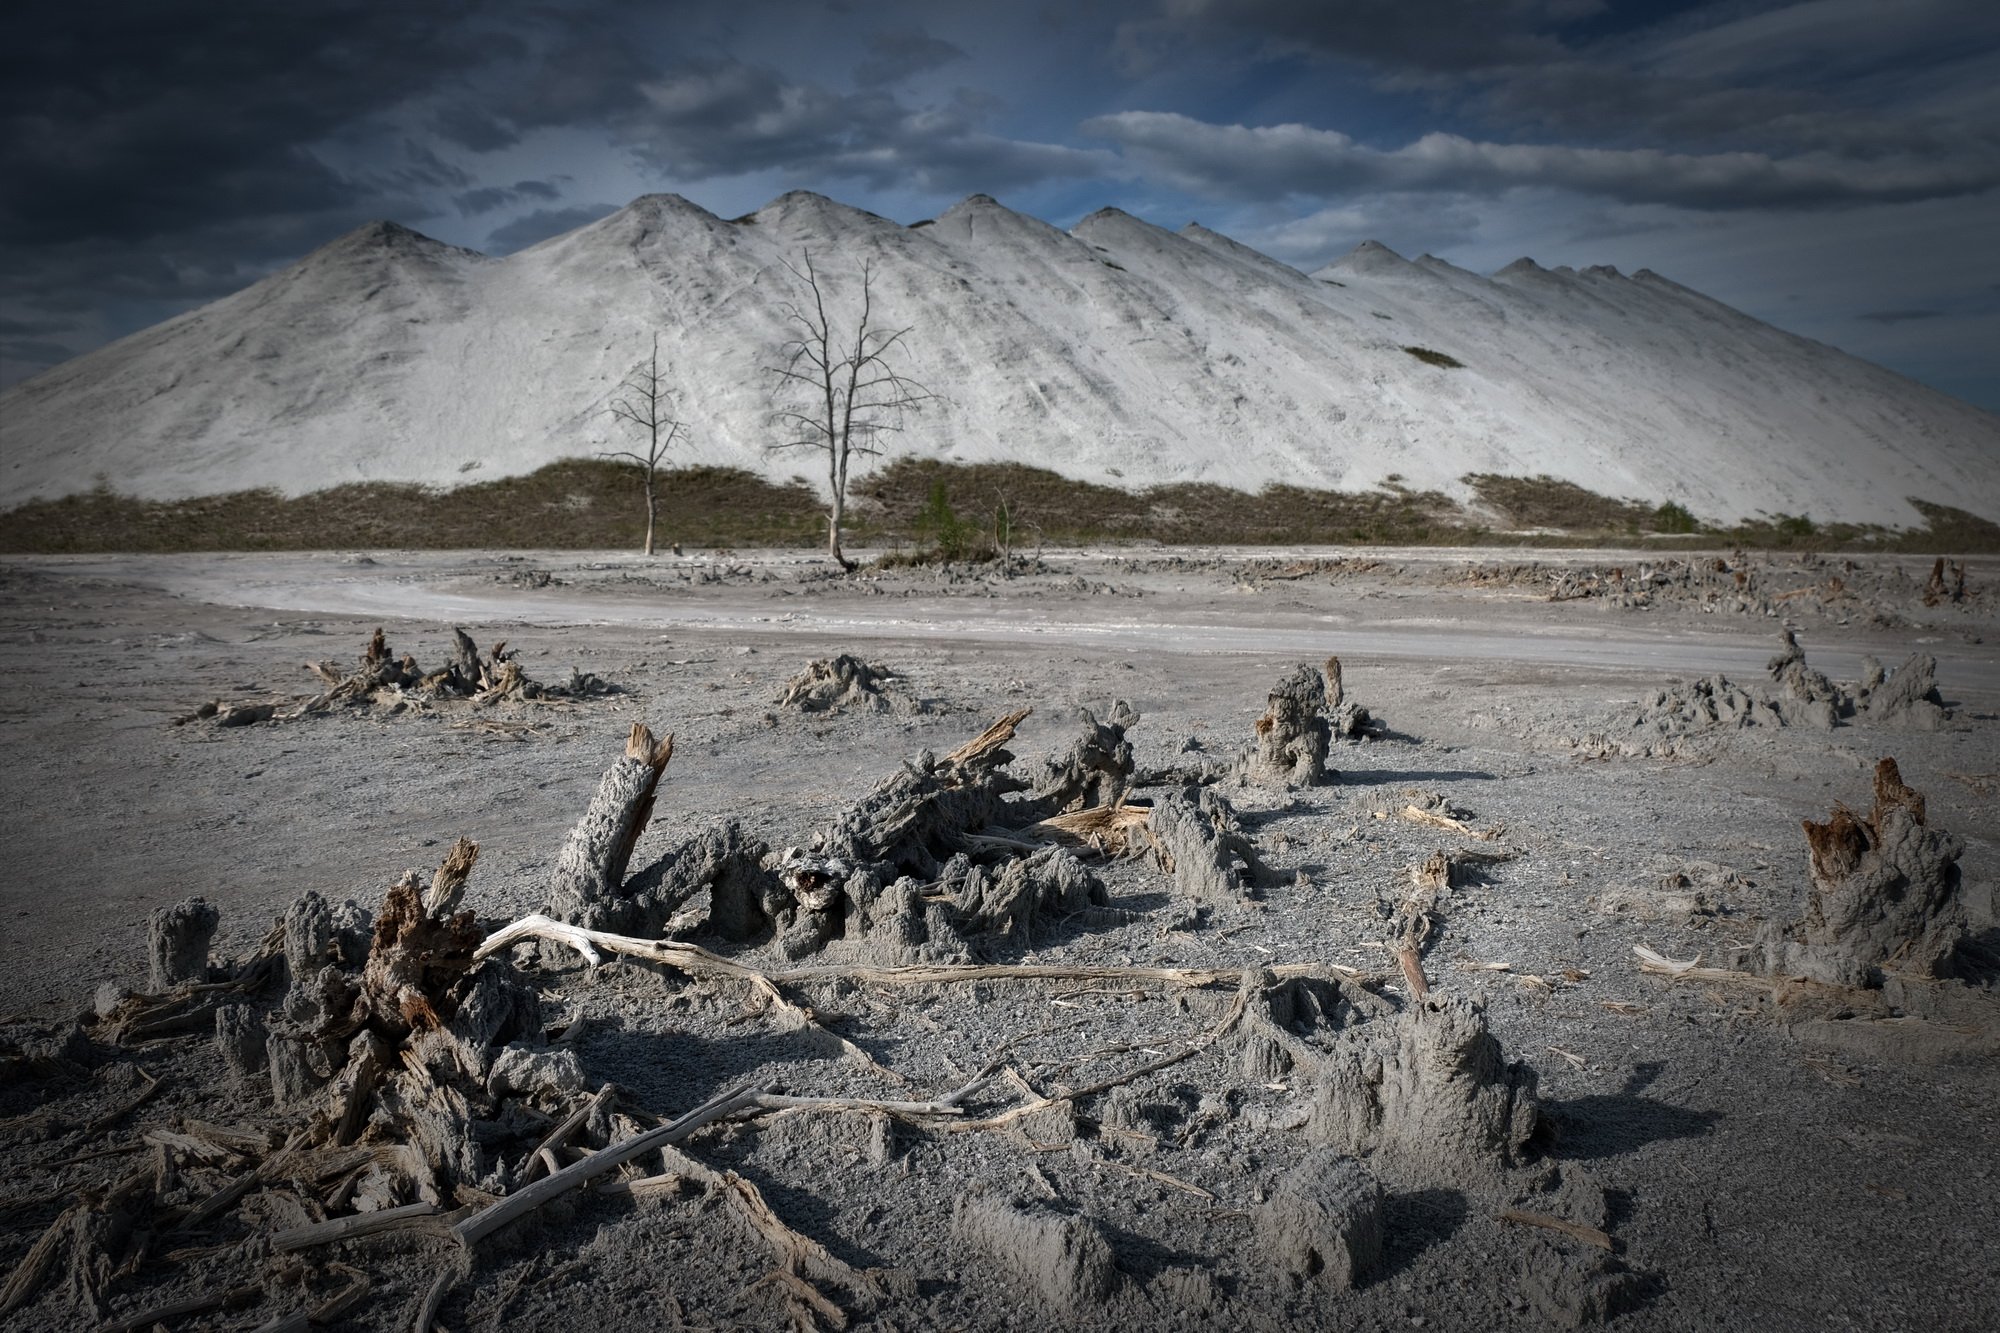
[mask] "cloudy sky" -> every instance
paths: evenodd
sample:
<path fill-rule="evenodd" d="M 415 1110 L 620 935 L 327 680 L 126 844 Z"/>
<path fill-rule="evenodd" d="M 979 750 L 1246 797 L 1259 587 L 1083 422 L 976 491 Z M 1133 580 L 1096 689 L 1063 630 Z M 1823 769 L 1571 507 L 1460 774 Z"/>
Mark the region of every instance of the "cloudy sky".
<path fill-rule="evenodd" d="M 1759 316 L 2000 411 L 2000 5 L 1990 0 L 1051 0 L 1045 5 L 842 0 L 507 0 L 486 4 L 368 0 L 74 0 L 15 12 L 0 47 L 0 384 L 239 288 L 365 220 L 388 217 L 445 240 L 500 254 L 585 223 L 649 191 L 675 191 L 726 217 L 805 187 L 908 223 L 976 191 L 1063 226 L 1108 203 L 1170 228 L 1194 219 L 1308 269 L 1370 238 L 1488 272 L 1525 253 L 1543 263 L 1652 268 Z"/>

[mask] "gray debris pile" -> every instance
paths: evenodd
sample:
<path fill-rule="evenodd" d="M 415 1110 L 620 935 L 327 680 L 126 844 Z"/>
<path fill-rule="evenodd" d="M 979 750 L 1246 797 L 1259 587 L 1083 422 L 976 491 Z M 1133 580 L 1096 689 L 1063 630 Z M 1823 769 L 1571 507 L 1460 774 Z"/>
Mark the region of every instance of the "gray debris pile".
<path fill-rule="evenodd" d="M 1781 652 L 1770 661 L 1766 670 L 1786 694 L 1782 706 L 1788 721 L 1795 716 L 1808 724 L 1828 730 L 1845 719 L 1888 728 L 1928 731 L 1939 730 L 1950 717 L 1936 686 L 1936 659 L 1929 654 L 1913 653 L 1892 675 L 1872 656 L 1863 658 L 1863 677 L 1857 685 L 1846 688 L 1809 666 L 1792 629 L 1783 631 Z"/>
<path fill-rule="evenodd" d="M 1260 883 L 1271 877 L 1228 800 L 1213 788 L 1192 787 L 1162 796 L 1153 806 L 1147 829 L 1160 868 L 1172 875 L 1176 894 L 1200 904 L 1231 904 L 1258 897 Z"/>
<path fill-rule="evenodd" d="M 544 911 L 561 922 L 623 935 L 660 936 L 683 909 L 706 903 L 706 917 L 689 921 L 737 944 L 768 937 L 780 956 L 797 960 L 841 943 L 844 953 L 884 964 L 965 960 L 988 942 L 1025 942 L 1054 921 L 1110 919 L 1108 890 L 1070 849 L 1031 842 L 1006 830 L 1034 823 L 1047 808 L 1122 793 L 1132 774 L 1122 727 L 1138 716 L 1119 704 L 1109 725 L 1080 709 L 1081 735 L 1045 763 L 1041 796 L 1008 771 L 1014 757 L 1006 748 L 1028 710 L 1008 715 L 943 759 L 926 751 L 883 780 L 817 834 L 811 845 L 775 851 L 745 836 L 733 820 L 709 829 L 633 875 L 627 865 L 671 749 L 670 739 L 648 754 L 631 751 L 612 766 L 558 861 Z"/>
<path fill-rule="evenodd" d="M 1122 805 L 1133 780 L 1133 751 L 1125 733 L 1141 720 L 1140 714 L 1123 700 L 1115 701 L 1101 721 L 1091 709 L 1078 707 L 1072 715 L 1078 731 L 1066 748 L 1049 755 L 1043 762 L 1041 775 L 1033 785 L 1033 796 L 1043 809 L 1044 817 L 1094 808 L 1114 808 Z"/>
<path fill-rule="evenodd" d="M 896 673 L 886 666 L 868 663 L 847 653 L 831 658 L 811 661 L 804 671 L 790 680 L 775 702 L 781 707 L 796 708 L 803 712 L 834 712 L 855 708 L 871 711 L 887 711 L 892 705 L 890 682 L 896 679 Z"/>
<path fill-rule="evenodd" d="M 568 682 L 548 685 L 528 677 L 502 640 L 483 656 L 474 641 L 461 629 L 455 629 L 453 658 L 437 670 L 425 672 L 411 655 L 395 656 L 387 645 L 383 629 L 377 628 L 352 671 L 326 660 L 307 664 L 326 688 L 317 695 L 289 700 L 229 704 L 216 699 L 173 719 L 175 725 L 206 721 L 223 728 L 269 721 L 288 721 L 354 707 L 372 707 L 390 714 L 419 712 L 440 702 L 462 700 L 478 707 L 507 703 L 586 698 L 622 692 L 596 675 L 572 669 Z"/>
<path fill-rule="evenodd" d="M 1767 663 L 1767 672 L 1779 692 L 1776 696 L 1754 693 L 1717 674 L 1659 689 L 1640 701 L 1637 710 L 1570 744 L 1580 757 L 1678 758 L 1699 754 L 1702 740 L 1746 728 L 1799 727 L 1825 731 L 1848 724 L 1907 730 L 1935 731 L 1951 718 L 1936 687 L 1936 659 L 1928 654 L 1914 653 L 1891 675 L 1872 657 L 1863 657 L 1863 678 L 1851 687 L 1834 681 L 1809 665 L 1793 629 L 1782 631 L 1781 651 Z"/>

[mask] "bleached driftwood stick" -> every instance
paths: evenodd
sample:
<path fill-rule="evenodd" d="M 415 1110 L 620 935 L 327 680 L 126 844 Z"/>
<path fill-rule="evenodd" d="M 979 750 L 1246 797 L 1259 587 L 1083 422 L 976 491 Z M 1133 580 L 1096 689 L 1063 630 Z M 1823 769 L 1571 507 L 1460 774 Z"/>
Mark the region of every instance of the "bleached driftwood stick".
<path fill-rule="evenodd" d="M 1700 966 L 1700 956 L 1690 960 L 1678 960 L 1667 957 L 1644 945 L 1634 945 L 1633 952 L 1640 961 L 1640 970 L 1648 974 L 1665 976 L 1675 980 L 1693 980 L 1747 984 L 1768 987 L 1779 979 L 1742 971 Z"/>
<path fill-rule="evenodd" d="M 467 1248 L 487 1235 L 554 1198 L 655 1149 L 680 1142 L 701 1127 L 732 1114 L 766 1094 L 767 1089 L 757 1082 L 718 1095 L 672 1122 L 603 1149 L 512 1194 L 458 1223 L 453 1231 Z"/>
<path fill-rule="evenodd" d="M 402 1228 L 439 1213 L 437 1205 L 430 1202 L 418 1202 L 375 1212 L 351 1215 L 281 1231 L 271 1237 L 271 1250 L 281 1253 Z"/>
<path fill-rule="evenodd" d="M 547 1134 L 531 1155 L 528 1169 L 531 1173 L 536 1163 L 546 1165 L 553 1157 L 553 1150 L 560 1146 L 595 1113 L 597 1109 L 609 1101 L 615 1090 L 613 1083 L 606 1083 L 591 1097 L 584 1100 Z"/>
<path fill-rule="evenodd" d="M 1193 988 L 1240 984 L 1244 970 L 1037 964 L 920 965 L 893 967 L 819 965 L 776 971 L 765 971 L 684 942 L 643 939 L 590 930 L 535 913 L 492 933 L 475 951 L 476 960 L 527 939 L 546 939 L 573 948 L 593 965 L 602 963 L 606 952 L 667 964 L 696 977 L 724 977 L 789 984 L 836 980 L 861 981 L 886 985 L 956 984 L 1002 980 L 1150 981 Z M 1368 974 L 1333 963 L 1297 963 L 1264 967 L 1274 978 L 1311 977 L 1358 981 Z"/>

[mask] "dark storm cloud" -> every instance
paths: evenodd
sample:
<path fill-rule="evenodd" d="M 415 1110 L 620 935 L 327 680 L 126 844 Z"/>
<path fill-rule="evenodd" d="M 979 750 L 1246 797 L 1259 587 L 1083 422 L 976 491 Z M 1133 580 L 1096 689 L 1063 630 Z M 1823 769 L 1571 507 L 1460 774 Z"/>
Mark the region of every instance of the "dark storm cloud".
<path fill-rule="evenodd" d="M 597 204 L 563 208 L 538 210 L 496 228 L 487 236 L 486 249 L 491 253 L 505 255 L 596 221 L 616 211 L 618 206 L 607 204 Z"/>
<path fill-rule="evenodd" d="M 878 88 L 846 93 L 813 82 L 793 79 L 773 68 L 732 60 L 712 60 L 680 66 L 646 87 L 646 110 L 618 124 L 637 157 L 662 171 L 690 181 L 779 169 L 882 186 L 912 186 L 937 192 L 1003 189 L 1053 177 L 1096 175 L 1117 165 L 1104 151 L 1009 139 L 980 129 L 978 102 L 958 99 L 937 107 L 913 108 Z"/>
<path fill-rule="evenodd" d="M 352 207 L 350 183 L 305 148 L 376 110 L 517 51 L 514 41 L 497 32 L 458 22 L 470 5 L 390 6 L 367 0 L 300 0 L 280 6 L 238 6 L 196 0 L 95 6 L 88 25 L 65 5 L 29 6 L 11 15 L 0 53 L 0 243 L 42 244 L 86 237 L 137 239 L 232 216 L 290 214 Z"/>
<path fill-rule="evenodd" d="M 1945 315 L 1943 311 L 1924 309 L 1910 309 L 1863 312 L 1858 318 L 1879 324 L 1890 325 L 1939 318 Z"/>
<path fill-rule="evenodd" d="M 917 0 L 627 3 L 610 0 L 438 0 L 425 6 L 326 0 L 259 6 L 202 0 L 99 0 L 85 9 L 38 5 L 11 16 L 0 63 L 0 384 L 64 346 L 76 351 L 242 286 L 364 221 L 385 217 L 503 253 L 592 220 L 632 193 L 700 187 L 705 205 L 740 211 L 753 191 L 806 187 L 905 218 L 972 191 L 999 193 L 1057 219 L 1110 201 L 1151 215 L 1188 209 L 1282 244 L 1286 258 L 1317 265 L 1362 233 L 1475 245 L 1496 230 L 1541 236 L 1556 217 L 1562 237 L 1657 231 L 1659 245 L 1808 208 L 1856 214 L 1910 200 L 1974 219 L 2000 197 L 2000 5 L 1964 0 L 1086 0 L 1032 7 L 923 5 Z M 1926 332 L 1963 318 L 1941 279 L 1847 295 L 1850 327 L 1882 331 L 1893 322 L 1853 316 L 1947 308 Z M 1986 262 L 1962 248 L 1932 266 Z"/>
<path fill-rule="evenodd" d="M 533 130 L 614 124 L 641 111 L 646 103 L 642 86 L 660 70 L 661 58 L 626 25 L 632 14 L 605 0 L 578 4 L 555 12 L 523 7 L 529 22 L 519 29 L 528 57 L 506 65 L 504 75 L 475 80 L 449 100 L 439 100 L 433 107 L 429 125 L 449 142 L 482 153 L 512 146 Z"/>
<path fill-rule="evenodd" d="M 1563 22 L 1594 14 L 1603 7 L 1601 0 L 1344 0 L 1340 3 L 1301 4 L 1291 0 L 1167 0 L 1156 13 L 1127 20 L 1119 31 L 1124 51 L 1144 61 L 1181 50 L 1190 34 L 1217 34 L 1230 39 L 1256 33 L 1275 47 L 1411 71 L 1459 73 L 1559 55 L 1563 45 L 1549 30 Z"/>
<path fill-rule="evenodd" d="M 558 188 L 549 182 L 540 180 L 521 180 L 510 186 L 484 187 L 465 191 L 455 195 L 452 202 L 462 216 L 470 216 L 491 211 L 508 204 L 533 200 L 552 201 L 561 197 Z"/>
<path fill-rule="evenodd" d="M 1092 119 L 1084 130 L 1119 143 L 1127 154 L 1185 188 L 1222 197 L 1317 196 L 1370 188 L 1495 193 L 1518 187 L 1556 188 L 1626 202 L 1667 203 L 1689 208 L 1733 210 L 1810 207 L 1937 198 L 1981 192 L 2000 184 L 2000 160 L 1978 155 L 1938 161 L 1869 161 L 1820 156 L 1777 158 L 1757 153 L 1686 154 L 1649 149 L 1613 150 L 1554 145 L 1481 142 L 1436 132 L 1394 150 L 1375 149 L 1337 132 L 1296 125 L 1257 127 L 1209 124 L 1173 113 L 1133 111 Z"/>
<path fill-rule="evenodd" d="M 877 32 L 870 40 L 867 55 L 854 69 L 854 81 L 862 87 L 881 87 L 954 62 L 969 59 L 966 52 L 954 44 L 932 36 L 920 27 Z"/>

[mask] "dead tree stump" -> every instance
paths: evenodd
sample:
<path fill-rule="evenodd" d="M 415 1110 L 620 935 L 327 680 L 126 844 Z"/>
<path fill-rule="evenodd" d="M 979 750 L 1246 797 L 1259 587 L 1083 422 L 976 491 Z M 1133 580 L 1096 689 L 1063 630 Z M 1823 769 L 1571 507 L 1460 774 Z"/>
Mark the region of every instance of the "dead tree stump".
<path fill-rule="evenodd" d="M 483 937 L 473 913 L 462 912 L 445 919 L 426 912 L 418 876 L 411 871 L 390 889 L 377 920 L 368 962 L 362 972 L 357 1014 L 375 1030 L 399 1039 L 414 1031 L 427 1031 L 444 1025 L 450 988 L 474 965 L 472 956 Z"/>
<path fill-rule="evenodd" d="M 1433 992 L 1411 1004 L 1384 1038 L 1370 1035 L 1344 1047 L 1327 1064 L 1317 1090 L 1309 1137 L 1352 1154 L 1380 1148 L 1423 1160 L 1428 1172 L 1449 1178 L 1484 1175 L 1522 1161 L 1541 1123 L 1536 1074 L 1525 1064 L 1507 1061 L 1498 1040 L 1491 1035 L 1482 1010 L 1465 996 Z"/>
<path fill-rule="evenodd" d="M 1267 709 L 1255 722 L 1253 746 L 1241 763 L 1244 779 L 1261 786 L 1292 787 L 1318 785 L 1327 779 L 1326 760 L 1332 733 L 1325 715 L 1327 704 L 1326 680 L 1319 668 L 1304 664 L 1279 681 L 1268 696 Z"/>
<path fill-rule="evenodd" d="M 148 935 L 149 989 L 155 993 L 163 993 L 183 984 L 206 981 L 209 945 L 219 922 L 219 912 L 201 897 L 191 897 L 168 907 L 156 910 L 151 916 Z"/>
<path fill-rule="evenodd" d="M 1782 631 L 1782 651 L 1767 663 L 1767 673 L 1791 698 L 1780 708 L 1787 723 L 1799 722 L 1823 729 L 1832 729 L 1842 713 L 1851 710 L 1851 703 L 1840 688 L 1822 673 L 1808 666 L 1794 632 L 1789 628 Z"/>
<path fill-rule="evenodd" d="M 776 702 L 780 707 L 795 707 L 806 712 L 832 711 L 852 706 L 878 711 L 887 710 L 886 683 L 895 674 L 884 666 L 869 663 L 851 655 L 841 654 L 832 658 L 811 661 L 804 672 L 790 680 Z"/>
<path fill-rule="evenodd" d="M 1045 758 L 1043 776 L 1034 784 L 1033 796 L 1044 817 L 1085 809 L 1119 806 L 1131 785 L 1134 765 L 1132 746 L 1125 732 L 1140 720 L 1139 713 L 1123 700 L 1117 700 L 1102 720 L 1089 708 L 1078 708 L 1074 716 L 1079 730 L 1065 750 Z"/>
<path fill-rule="evenodd" d="M 1156 802 L 1146 828 L 1161 868 L 1173 875 L 1176 891 L 1200 903 L 1217 904 L 1237 903 L 1257 896 L 1256 881 L 1264 869 L 1249 838 L 1242 832 L 1227 801 L 1212 789 L 1191 787 L 1182 792 L 1168 794 Z"/>
<path fill-rule="evenodd" d="M 550 914 L 561 917 L 622 898 L 630 857 L 650 818 L 660 777 L 672 755 L 672 735 L 656 741 L 646 726 L 634 723 L 628 738 L 625 753 L 605 774 L 588 808 L 573 828 L 558 858 L 549 894 Z"/>
<path fill-rule="evenodd" d="M 1936 684 L 1936 658 L 1926 653 L 1914 653 L 1892 674 L 1883 675 L 1878 662 L 1863 683 L 1864 689 L 1856 704 L 1857 711 L 1868 723 L 1906 730 L 1934 731 L 1941 728 L 1949 717 Z"/>
<path fill-rule="evenodd" d="M 1969 932 L 1969 917 L 1960 895 L 1962 840 L 1947 832 L 1927 826 L 1924 796 L 1904 784 L 1894 759 L 1885 758 L 1876 766 L 1873 807 L 1865 819 L 1838 805 L 1827 822 L 1803 821 L 1812 881 L 1805 914 L 1789 938 L 1766 938 L 1768 969 L 1837 985 L 1880 986 L 1885 968 L 1924 978 L 1949 975 L 1953 956 Z"/>

